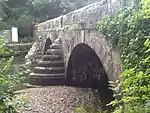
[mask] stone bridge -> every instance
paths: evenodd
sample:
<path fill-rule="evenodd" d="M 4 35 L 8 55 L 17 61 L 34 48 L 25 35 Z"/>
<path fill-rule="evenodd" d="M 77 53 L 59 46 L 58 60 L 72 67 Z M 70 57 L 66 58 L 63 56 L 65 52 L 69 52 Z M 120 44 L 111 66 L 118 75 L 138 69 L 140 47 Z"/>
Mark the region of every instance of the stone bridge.
<path fill-rule="evenodd" d="M 42 85 L 49 84 L 64 84 L 57 81 L 55 75 L 59 78 L 63 77 L 66 84 L 71 85 L 80 85 L 84 87 L 90 87 L 105 86 L 104 84 L 108 85 L 108 80 L 115 81 L 118 77 L 121 71 L 119 51 L 115 48 L 111 48 L 109 41 L 104 38 L 103 34 L 95 28 L 96 23 L 103 17 L 108 14 L 110 14 L 114 12 L 116 8 L 120 6 L 119 0 L 113 0 L 109 3 L 105 1 L 98 2 L 84 7 L 70 13 L 39 24 L 35 26 L 34 36 L 41 43 L 37 44 L 41 50 L 42 60 L 38 63 L 34 70 L 34 73 L 30 74 L 29 80 L 30 84 Z M 56 69 L 57 64 L 57 74 L 52 68 Z M 54 60 L 58 59 L 57 63 L 54 64 Z M 61 60 L 59 59 L 59 55 L 61 55 Z M 64 72 L 62 69 L 63 65 L 64 67 Z M 61 74 L 61 77 L 60 76 L 60 72 L 65 74 Z M 43 62 L 47 62 L 47 66 L 45 63 Z M 97 83 L 97 81 L 101 81 Z M 52 54 L 54 57 L 53 59 Z M 59 60 L 59 65 L 58 63 Z M 51 80 L 48 79 L 53 79 Z"/>

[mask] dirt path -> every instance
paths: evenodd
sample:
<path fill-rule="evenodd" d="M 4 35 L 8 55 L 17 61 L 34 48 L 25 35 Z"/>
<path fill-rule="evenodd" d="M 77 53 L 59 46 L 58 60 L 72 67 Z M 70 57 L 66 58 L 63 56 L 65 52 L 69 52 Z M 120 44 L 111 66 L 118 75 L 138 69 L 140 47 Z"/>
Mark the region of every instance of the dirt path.
<path fill-rule="evenodd" d="M 74 113 L 75 109 L 78 105 L 79 107 L 79 103 L 82 103 L 86 101 L 89 102 L 94 99 L 93 98 L 92 95 L 88 89 L 78 88 L 69 87 L 63 86 L 52 86 L 48 87 L 36 88 L 26 89 L 18 92 L 20 93 L 17 95 L 17 99 L 26 100 L 27 100 L 27 104 L 25 108 L 20 108 L 20 113 Z"/>

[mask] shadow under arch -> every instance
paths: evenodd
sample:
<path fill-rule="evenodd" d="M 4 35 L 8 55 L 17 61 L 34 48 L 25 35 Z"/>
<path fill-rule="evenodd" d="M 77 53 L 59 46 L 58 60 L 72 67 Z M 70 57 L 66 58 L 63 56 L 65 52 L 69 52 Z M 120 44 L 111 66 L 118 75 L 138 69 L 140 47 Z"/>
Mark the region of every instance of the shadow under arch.
<path fill-rule="evenodd" d="M 50 38 L 47 38 L 44 46 L 44 55 L 45 55 L 47 50 L 50 49 L 50 45 L 52 45 L 52 42 Z"/>
<path fill-rule="evenodd" d="M 109 80 L 105 70 L 101 61 L 96 53 L 91 47 L 84 43 L 80 43 L 74 48 L 70 56 L 68 63 L 67 71 L 66 76 L 66 84 L 70 86 L 73 86 L 87 88 L 97 89 L 98 90 L 101 97 L 107 103 L 113 100 L 113 92 L 108 87 L 109 83 L 108 82 Z"/>

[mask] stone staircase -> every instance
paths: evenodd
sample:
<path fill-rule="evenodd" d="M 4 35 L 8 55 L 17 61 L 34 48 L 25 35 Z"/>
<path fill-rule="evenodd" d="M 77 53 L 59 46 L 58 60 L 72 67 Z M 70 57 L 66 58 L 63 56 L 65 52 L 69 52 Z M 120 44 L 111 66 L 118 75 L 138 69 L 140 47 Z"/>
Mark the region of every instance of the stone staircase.
<path fill-rule="evenodd" d="M 35 68 L 34 67 L 34 72 L 29 75 L 29 84 L 34 85 L 60 85 L 64 84 L 65 80 L 65 70 L 63 57 L 63 53 L 61 45 L 61 42 L 57 40 L 49 47 L 51 48 L 47 50 L 45 56 L 44 54 L 41 61 L 39 61 L 39 62 Z"/>

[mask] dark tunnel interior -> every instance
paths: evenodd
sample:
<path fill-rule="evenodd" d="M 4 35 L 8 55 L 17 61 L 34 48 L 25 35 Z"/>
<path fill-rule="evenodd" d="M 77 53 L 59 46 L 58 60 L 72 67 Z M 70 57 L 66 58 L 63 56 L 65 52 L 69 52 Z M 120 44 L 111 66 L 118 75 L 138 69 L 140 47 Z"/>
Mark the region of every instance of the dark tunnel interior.
<path fill-rule="evenodd" d="M 44 48 L 44 55 L 45 55 L 47 50 L 50 49 L 50 45 L 52 45 L 52 42 L 50 38 L 47 38 L 46 41 Z"/>
<path fill-rule="evenodd" d="M 109 83 L 108 82 L 109 80 L 105 70 L 101 61 L 96 53 L 91 47 L 86 44 L 82 43 L 80 43 L 74 48 L 70 56 L 68 63 L 66 80 L 66 84 L 70 86 L 74 86 L 78 87 L 87 88 L 97 89 L 101 97 L 104 101 L 107 101 L 107 103 L 113 99 L 113 92 L 108 87 Z"/>

